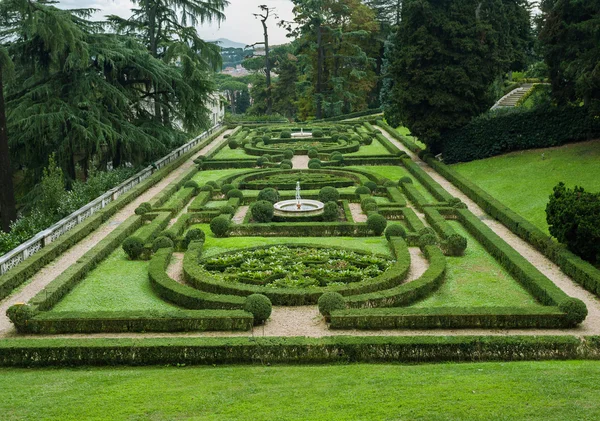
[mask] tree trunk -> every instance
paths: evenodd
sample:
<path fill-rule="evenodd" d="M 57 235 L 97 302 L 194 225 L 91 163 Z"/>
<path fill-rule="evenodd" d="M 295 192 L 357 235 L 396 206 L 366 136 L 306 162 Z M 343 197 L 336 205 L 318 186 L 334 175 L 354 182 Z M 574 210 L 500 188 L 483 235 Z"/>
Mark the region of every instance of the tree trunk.
<path fill-rule="evenodd" d="M 156 59 L 158 54 L 157 47 L 157 38 L 156 33 L 157 21 L 156 23 L 157 6 L 155 2 L 150 8 L 148 16 L 148 32 L 150 45 L 150 49 L 151 55 Z M 157 83 L 153 81 L 152 86 L 155 94 L 154 97 L 154 113 L 155 121 L 161 122 L 162 118 L 161 113 L 161 107 L 158 94 L 159 88 Z"/>
<path fill-rule="evenodd" d="M 5 104 L 4 100 L 2 68 L 0 66 L 0 184 L 3 188 L 0 188 L 0 210 L 2 229 L 5 232 L 10 232 L 10 223 L 16 220 L 16 208 L 9 151 L 7 129 Z"/>
<path fill-rule="evenodd" d="M 322 36 L 321 25 L 317 26 L 317 49 L 318 53 L 317 64 L 317 73 L 316 96 L 316 119 L 318 120 L 322 118 L 322 87 L 323 69 L 324 57 Z"/>
<path fill-rule="evenodd" d="M 268 31 L 266 23 L 267 16 L 261 21 L 263 26 L 264 32 L 265 55 L 266 69 L 266 78 L 267 100 L 267 107 L 266 114 L 270 116 L 272 109 L 271 81 L 271 67 L 269 58 L 270 56 L 268 35 Z"/>

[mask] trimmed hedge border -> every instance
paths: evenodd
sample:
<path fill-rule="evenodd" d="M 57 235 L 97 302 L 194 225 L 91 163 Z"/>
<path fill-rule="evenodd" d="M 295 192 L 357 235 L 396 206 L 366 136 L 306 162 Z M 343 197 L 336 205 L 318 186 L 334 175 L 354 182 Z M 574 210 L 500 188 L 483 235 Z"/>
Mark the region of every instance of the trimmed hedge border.
<path fill-rule="evenodd" d="M 407 148 L 415 154 L 419 153 L 422 149 L 416 144 L 404 136 L 398 133 L 396 129 L 393 128 L 386 123 L 382 120 L 377 120 L 376 122 L 377 126 L 381 127 L 393 137 L 400 142 Z"/>

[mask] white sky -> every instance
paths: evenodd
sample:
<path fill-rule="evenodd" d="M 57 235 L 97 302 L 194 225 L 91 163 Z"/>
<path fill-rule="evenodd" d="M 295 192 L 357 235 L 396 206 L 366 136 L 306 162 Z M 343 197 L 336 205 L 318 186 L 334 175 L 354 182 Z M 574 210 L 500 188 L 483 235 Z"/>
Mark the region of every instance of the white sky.
<path fill-rule="evenodd" d="M 230 5 L 225 9 L 226 21 L 221 23 L 220 27 L 216 25 L 199 27 L 198 30 L 201 37 L 206 40 L 215 40 L 219 38 L 225 38 L 239 43 L 252 44 L 263 39 L 261 22 L 251 14 L 259 12 L 258 5 L 264 4 L 270 7 L 275 7 L 279 19 L 269 18 L 269 32 L 270 44 L 274 45 L 285 43 L 289 41 L 286 37 L 286 32 L 275 24 L 281 19 L 291 20 L 293 16 L 292 11 L 293 6 L 290 0 L 230 0 Z M 126 18 L 130 16 L 130 9 L 135 6 L 128 0 L 60 0 L 59 6 L 67 8 L 93 8 L 102 10 L 93 18 L 102 19 L 106 15 L 118 15 Z"/>

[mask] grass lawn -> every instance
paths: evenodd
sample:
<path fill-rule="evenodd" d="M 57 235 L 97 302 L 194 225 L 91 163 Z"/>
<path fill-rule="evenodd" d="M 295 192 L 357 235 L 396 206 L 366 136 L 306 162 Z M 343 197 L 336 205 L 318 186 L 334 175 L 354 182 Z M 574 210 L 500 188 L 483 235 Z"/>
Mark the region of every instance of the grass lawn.
<path fill-rule="evenodd" d="M 225 169 L 223 170 L 212 170 L 200 171 L 191 179 L 195 181 L 200 185 L 202 185 L 209 181 L 216 181 L 224 177 L 244 172 L 250 169 Z"/>
<path fill-rule="evenodd" d="M 168 367 L 65 369 L 0 369 L 3 386 L 0 390 L 0 411 L 3 420 L 242 420 L 435 420 L 600 420 L 600 406 L 598 402 L 600 363 L 593 361 L 555 361 L 551 362 L 527 362 L 415 365 L 364 364 L 321 366 L 286 366 Z"/>
<path fill-rule="evenodd" d="M 344 154 L 344 156 L 350 156 L 348 157 L 356 156 L 379 155 L 391 155 L 389 151 L 376 139 L 374 139 L 371 145 L 362 145 L 359 150 L 359 151 L 351 153 Z"/>
<path fill-rule="evenodd" d="M 402 166 L 370 166 L 366 167 L 358 166 L 353 167 L 351 166 L 347 169 L 356 169 L 372 173 L 389 179 L 396 182 L 402 177 L 407 176 L 411 178 L 416 189 L 429 201 L 435 203 L 437 201 L 425 187 L 417 180 Z"/>
<path fill-rule="evenodd" d="M 565 145 L 560 147 L 516 152 L 496 157 L 451 166 L 507 206 L 527 219 L 547 233 L 545 208 L 553 188 L 559 181 L 563 181 L 570 188 L 579 185 L 592 192 L 600 192 L 600 140 Z M 542 160 L 542 152 L 545 156 Z"/>
<path fill-rule="evenodd" d="M 259 158 L 256 156 L 248 155 L 242 147 L 236 149 L 232 149 L 228 146 L 225 146 L 210 159 L 223 159 L 227 160 L 244 159 L 254 159 Z"/>
<path fill-rule="evenodd" d="M 463 257 L 446 257 L 448 263 L 446 277 L 441 287 L 429 297 L 415 304 L 414 307 L 436 307 L 449 306 L 453 307 L 472 306 L 536 306 L 540 304 L 490 255 L 484 249 L 457 221 L 448 221 L 457 232 L 467 238 L 468 245 Z"/>
<path fill-rule="evenodd" d="M 407 137 L 410 140 L 414 143 L 418 145 L 421 149 L 425 149 L 426 145 L 415 137 L 412 136 L 410 130 L 405 127 L 401 126 L 397 128 L 396 127 L 397 132 L 403 136 Z"/>
<path fill-rule="evenodd" d="M 118 248 L 85 277 L 82 281 L 55 306 L 52 311 L 86 311 L 147 310 L 168 311 L 180 308 L 160 299 L 152 290 L 148 278 L 147 271 L 148 261 L 132 261 L 128 259 L 122 248 Z"/>

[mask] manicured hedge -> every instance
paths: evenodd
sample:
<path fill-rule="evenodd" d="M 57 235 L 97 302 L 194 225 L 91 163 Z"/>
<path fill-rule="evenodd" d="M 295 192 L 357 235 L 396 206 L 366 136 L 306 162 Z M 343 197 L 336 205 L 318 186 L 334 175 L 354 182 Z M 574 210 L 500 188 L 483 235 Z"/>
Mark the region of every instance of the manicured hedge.
<path fill-rule="evenodd" d="M 387 187 L 386 189 L 387 195 L 390 200 L 390 201 L 399 206 L 406 206 L 406 200 L 404 196 L 398 187 Z"/>
<path fill-rule="evenodd" d="M 406 137 L 398 133 L 396 129 L 393 128 L 386 123 L 382 120 L 377 120 L 376 124 L 385 130 L 393 137 L 397 140 L 401 142 L 404 146 L 415 154 L 421 151 L 421 148 L 416 144 Z"/>
<path fill-rule="evenodd" d="M 213 194 L 209 191 L 200 191 L 194 200 L 190 204 L 188 208 L 188 212 L 197 212 L 205 210 L 205 206 L 210 200 Z"/>
<path fill-rule="evenodd" d="M 339 121 L 356 118 L 365 116 L 369 116 L 382 113 L 382 108 L 375 108 L 373 109 L 369 109 L 362 111 L 355 112 L 341 115 L 333 117 L 330 117 L 318 120 L 314 120 L 311 122 L 318 122 L 322 121 L 324 122 Z"/>
<path fill-rule="evenodd" d="M 474 119 L 464 127 L 450 132 L 445 135 L 443 141 L 443 158 L 446 163 L 466 162 L 489 157 L 513 151 L 536 148 L 543 148 L 562 145 L 571 142 L 600 138 L 600 117 L 590 109 L 585 107 L 558 107 L 548 106 L 525 111 L 518 109 L 512 112 L 488 113 Z"/>
<path fill-rule="evenodd" d="M 372 236 L 373 234 L 367 227 L 365 223 L 333 222 L 316 222 L 292 223 L 283 222 L 279 223 L 269 223 L 232 225 L 227 236 L 253 236 L 276 237 L 319 237 L 342 236 L 363 237 Z"/>
<path fill-rule="evenodd" d="M 432 228 L 436 231 L 442 239 L 446 239 L 453 235 L 457 234 L 455 230 L 452 227 L 440 213 L 437 208 L 425 207 L 423 211 L 427 221 Z"/>
<path fill-rule="evenodd" d="M 161 206 L 156 207 L 154 211 L 161 212 L 166 211 L 170 212 L 172 216 L 174 216 L 181 211 L 194 195 L 197 189 L 190 187 L 184 187 L 175 192 L 167 202 Z"/>
<path fill-rule="evenodd" d="M 411 231 L 415 232 L 419 231 L 426 226 L 424 224 L 421 220 L 417 215 L 413 209 L 409 208 L 402 208 L 403 217 L 408 227 Z"/>
<path fill-rule="evenodd" d="M 432 195 L 436 199 L 441 202 L 447 202 L 454 197 L 444 189 L 430 176 L 418 165 L 415 162 L 408 158 L 403 159 L 403 163 L 405 167 Z"/>
<path fill-rule="evenodd" d="M 167 226 L 171 219 L 171 214 L 167 212 L 162 212 L 154 214 L 145 214 L 144 217 L 149 216 L 153 218 L 150 223 L 143 225 L 134 233 L 134 236 L 140 239 L 144 244 L 151 243 Z"/>
<path fill-rule="evenodd" d="M 220 160 L 210 159 L 212 160 L 207 160 L 202 163 L 202 170 L 215 170 L 224 169 L 247 168 L 256 168 L 256 159 L 226 159 Z"/>
<path fill-rule="evenodd" d="M 416 208 L 422 211 L 424 207 L 430 205 L 434 204 L 431 202 L 422 195 L 413 184 L 409 183 L 401 183 L 402 190 L 408 199 L 414 204 Z"/>

